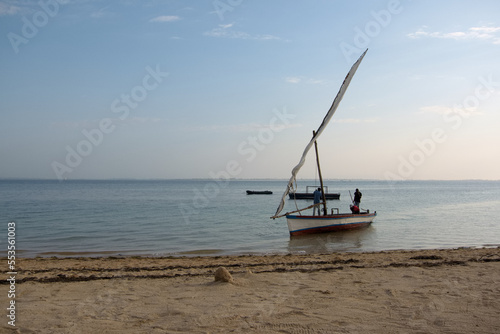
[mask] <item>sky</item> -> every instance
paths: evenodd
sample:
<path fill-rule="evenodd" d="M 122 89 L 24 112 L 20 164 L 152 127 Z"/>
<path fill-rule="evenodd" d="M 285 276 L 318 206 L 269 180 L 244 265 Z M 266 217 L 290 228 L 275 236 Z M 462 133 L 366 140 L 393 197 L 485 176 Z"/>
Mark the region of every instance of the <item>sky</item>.
<path fill-rule="evenodd" d="M 143 1 L 57 0 L 0 0 L 0 178 L 83 179 L 281 178 L 289 178 L 313 132 L 322 121 L 352 64 L 368 49 L 334 117 L 318 141 L 323 178 L 332 179 L 435 180 L 500 179 L 500 17 L 499 1 L 339 0 L 273 0 Z M 312 151 L 298 178 L 316 178 L 315 157 Z"/>

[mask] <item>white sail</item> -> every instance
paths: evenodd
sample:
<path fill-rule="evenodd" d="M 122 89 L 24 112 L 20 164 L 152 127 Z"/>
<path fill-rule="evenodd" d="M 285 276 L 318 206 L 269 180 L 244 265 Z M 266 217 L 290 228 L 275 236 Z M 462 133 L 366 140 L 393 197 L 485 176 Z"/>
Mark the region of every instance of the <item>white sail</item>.
<path fill-rule="evenodd" d="M 348 73 L 345 78 L 332 104 L 332 105 L 311 140 L 307 145 L 298 164 L 292 169 L 292 175 L 289 181 L 280 203 L 275 214 L 272 218 L 276 218 L 283 209 L 285 202 L 286 197 L 293 185 L 296 180 L 296 176 L 299 171 L 304 164 L 308 152 L 314 143 L 321 134 L 326 127 L 335 112 L 343 97 L 345 92 L 351 81 L 351 80 L 360 64 L 368 49 L 359 57 L 359 58 L 353 65 Z"/>

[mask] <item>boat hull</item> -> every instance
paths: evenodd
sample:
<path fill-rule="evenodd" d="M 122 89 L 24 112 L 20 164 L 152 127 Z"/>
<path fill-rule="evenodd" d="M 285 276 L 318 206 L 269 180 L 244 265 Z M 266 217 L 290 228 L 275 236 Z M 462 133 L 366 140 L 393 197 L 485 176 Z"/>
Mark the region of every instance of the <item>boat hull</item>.
<path fill-rule="evenodd" d="M 375 213 L 347 214 L 338 214 L 323 216 L 312 216 L 290 215 L 286 215 L 290 235 L 294 236 L 299 235 L 309 234 L 330 232 L 346 230 L 360 228 L 368 226 L 372 223 L 377 214 Z"/>
<path fill-rule="evenodd" d="M 246 190 L 247 195 L 269 195 L 273 194 L 272 191 L 256 191 Z"/>
<path fill-rule="evenodd" d="M 297 193 L 289 193 L 289 198 L 292 199 L 314 199 L 314 194 L 312 193 L 301 193 L 295 192 Z M 340 198 L 340 193 L 325 193 L 325 199 L 330 200 L 339 200 Z"/>

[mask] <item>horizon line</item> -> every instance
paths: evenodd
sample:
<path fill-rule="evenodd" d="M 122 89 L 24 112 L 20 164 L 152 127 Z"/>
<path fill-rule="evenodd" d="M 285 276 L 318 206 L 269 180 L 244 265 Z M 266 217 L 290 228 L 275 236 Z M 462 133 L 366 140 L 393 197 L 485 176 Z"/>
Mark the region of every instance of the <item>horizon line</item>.
<path fill-rule="evenodd" d="M 221 178 L 217 179 L 213 178 L 199 178 L 195 177 L 191 178 L 77 178 L 60 180 L 56 178 L 36 178 L 14 177 L 0 177 L 0 181 L 57 181 L 61 182 L 74 181 L 220 181 L 224 180 L 233 181 L 288 181 L 288 178 L 233 178 L 225 179 Z M 500 179 L 473 179 L 469 178 L 461 179 L 413 179 L 393 180 L 369 178 L 357 178 L 353 179 L 339 178 L 326 178 L 325 181 L 340 181 L 344 182 L 349 181 L 377 181 L 396 182 L 441 181 L 494 181 L 492 182 L 500 181 Z M 309 178 L 300 178 L 296 181 L 317 181 L 317 179 Z"/>

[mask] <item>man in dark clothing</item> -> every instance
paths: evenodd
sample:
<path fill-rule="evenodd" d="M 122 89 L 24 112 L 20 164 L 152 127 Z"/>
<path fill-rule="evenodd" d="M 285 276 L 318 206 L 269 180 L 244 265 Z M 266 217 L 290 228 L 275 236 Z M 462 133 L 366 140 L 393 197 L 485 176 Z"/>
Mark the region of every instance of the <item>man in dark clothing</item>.
<path fill-rule="evenodd" d="M 356 188 L 356 190 L 354 194 L 354 205 L 358 207 L 359 207 L 360 202 L 361 200 L 362 194 L 359 190 L 359 189 Z"/>
<path fill-rule="evenodd" d="M 321 201 L 322 194 L 321 192 L 321 188 L 317 188 L 313 193 L 314 199 L 314 204 L 319 204 Z M 313 216 L 316 215 L 316 209 L 318 212 L 318 216 L 320 213 L 320 207 L 319 205 L 315 205 L 313 211 Z"/>

